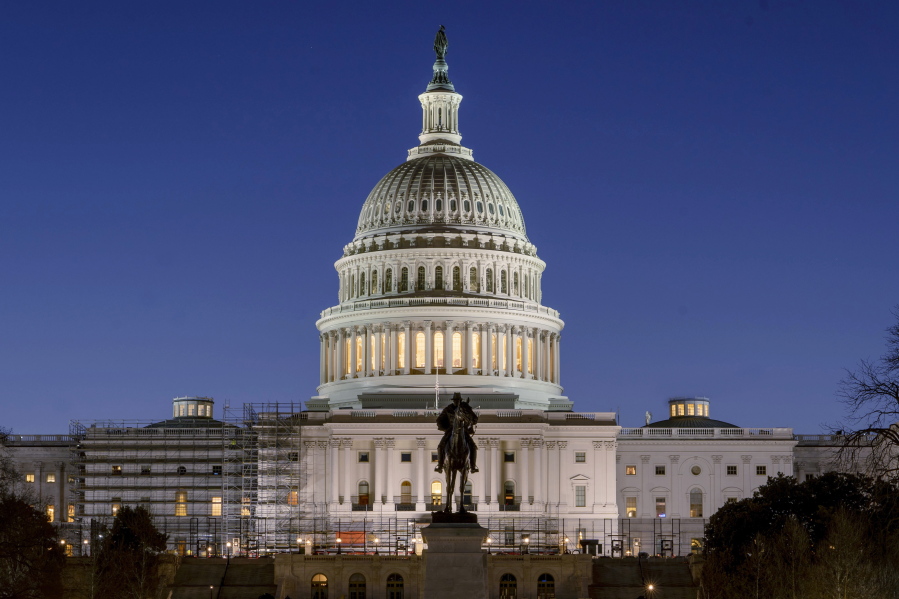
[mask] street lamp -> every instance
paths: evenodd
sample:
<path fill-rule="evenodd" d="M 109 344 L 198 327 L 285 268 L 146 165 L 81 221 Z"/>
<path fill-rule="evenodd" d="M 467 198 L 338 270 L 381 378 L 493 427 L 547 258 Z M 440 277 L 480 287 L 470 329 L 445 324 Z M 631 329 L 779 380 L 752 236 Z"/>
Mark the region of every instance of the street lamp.
<path fill-rule="evenodd" d="M 342 539 L 338 537 L 339 538 L 336 538 L 337 549 L 337 553 L 338 555 L 341 554 L 341 545 Z"/>
<path fill-rule="evenodd" d="M 207 557 L 213 557 L 212 552 L 212 546 L 207 546 Z M 212 588 L 211 586 L 210 588 Z"/>
<path fill-rule="evenodd" d="M 212 585 L 211 584 L 209 588 L 210 590 L 210 599 L 213 599 L 213 592 L 214 586 Z"/>
<path fill-rule="evenodd" d="M 226 545 L 228 557 L 230 560 L 231 554 L 231 550 L 232 544 L 230 541 L 226 543 Z"/>
<path fill-rule="evenodd" d="M 298 547 L 298 554 L 300 554 L 300 550 L 302 546 L 303 542 L 303 539 L 301 538 L 297 538 L 296 540 Z"/>
<path fill-rule="evenodd" d="M 379 543 L 380 541 L 378 537 L 374 537 L 373 541 L 375 545 L 375 552 L 377 556 L 379 553 Z"/>
<path fill-rule="evenodd" d="M 529 541 L 530 541 L 529 537 L 525 537 L 523 540 L 524 544 L 525 551 L 524 551 L 526 554 L 529 553 Z"/>
<path fill-rule="evenodd" d="M 488 554 L 492 553 L 491 552 L 492 538 L 490 537 L 488 537 L 486 541 L 488 548 Z"/>

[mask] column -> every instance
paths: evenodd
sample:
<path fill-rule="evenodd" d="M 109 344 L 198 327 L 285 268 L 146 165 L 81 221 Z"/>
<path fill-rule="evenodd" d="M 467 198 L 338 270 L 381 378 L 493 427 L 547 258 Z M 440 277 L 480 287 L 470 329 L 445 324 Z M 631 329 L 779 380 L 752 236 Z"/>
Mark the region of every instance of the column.
<path fill-rule="evenodd" d="M 341 442 L 335 438 L 329 439 L 329 459 L 330 465 L 329 469 L 330 485 L 330 492 L 328 501 L 332 506 L 336 505 L 338 501 L 339 491 L 338 485 L 340 476 L 339 459 L 338 451 Z"/>
<path fill-rule="evenodd" d="M 463 366 L 468 374 L 473 374 L 473 324 L 470 320 L 465 323 L 463 355 Z"/>
<path fill-rule="evenodd" d="M 486 329 L 484 351 L 482 355 L 483 361 L 482 367 L 486 372 L 487 376 L 494 376 L 494 370 L 493 366 L 494 354 L 492 339 L 496 331 L 496 326 L 492 323 L 488 323 L 484 328 Z"/>
<path fill-rule="evenodd" d="M 722 455 L 712 455 L 713 465 L 713 470 L 711 474 L 710 494 L 709 503 L 709 514 L 705 517 L 708 517 L 715 513 L 722 504 L 721 491 L 721 471 Z"/>
<path fill-rule="evenodd" d="M 489 451 L 490 444 L 488 439 L 481 438 L 477 440 L 479 447 L 479 461 L 481 462 L 480 473 L 483 481 L 482 488 L 482 504 L 489 505 L 492 491 L 491 481 L 492 479 L 492 464 L 491 455 Z"/>
<path fill-rule="evenodd" d="M 563 474 L 563 456 L 567 456 L 567 449 L 568 441 L 558 441 L 558 451 L 556 457 L 557 459 L 555 463 L 557 479 L 554 482 L 559 490 L 559 507 L 560 511 L 567 511 L 568 501 L 569 494 L 572 492 L 571 486 L 564 481 Z"/>
<path fill-rule="evenodd" d="M 453 358 L 452 349 L 453 321 L 445 321 L 444 342 L 444 362 L 446 370 L 446 374 L 452 374 L 453 370 L 452 359 Z"/>
<path fill-rule="evenodd" d="M 344 333 L 344 329 L 339 329 L 335 334 L 337 335 L 336 344 L 336 354 L 337 366 L 335 369 L 335 381 L 342 380 L 345 374 L 345 359 L 344 354 L 345 348 Z"/>
<path fill-rule="evenodd" d="M 516 342 L 518 331 L 518 326 L 510 326 L 508 330 L 507 351 L 507 368 L 508 376 L 513 377 L 518 376 L 516 368 L 515 354 L 516 348 Z"/>
<path fill-rule="evenodd" d="M 386 374 L 389 376 L 393 376 L 397 368 L 396 363 L 396 332 L 394 324 L 386 324 L 387 337 L 386 350 L 387 354 L 386 363 Z"/>
<path fill-rule="evenodd" d="M 604 475 L 607 485 L 607 492 L 605 502 L 606 507 L 612 508 L 616 514 L 618 513 L 617 506 L 618 499 L 617 495 L 616 478 L 616 467 L 618 459 L 617 454 L 617 440 L 605 442 L 605 450 L 606 470 Z"/>
<path fill-rule="evenodd" d="M 354 457 L 352 450 L 352 440 L 349 438 L 342 438 L 341 444 L 343 483 L 343 488 L 341 494 L 343 497 L 343 505 L 350 509 L 351 497 L 353 494 L 358 492 L 358 489 L 354 489 L 352 479 L 353 473 L 356 467 Z"/>
<path fill-rule="evenodd" d="M 348 378 L 355 378 L 357 375 L 356 371 L 357 357 L 357 336 L 358 332 L 356 326 L 351 327 L 350 346 L 350 365 Z"/>
<path fill-rule="evenodd" d="M 402 370 L 402 374 L 407 375 L 410 373 L 410 367 L 413 357 L 411 354 L 412 341 L 411 336 L 411 321 L 404 321 L 403 324 L 405 337 L 404 346 L 405 344 L 404 351 L 405 357 L 404 366 Z"/>
<path fill-rule="evenodd" d="M 326 334 L 320 334 L 320 384 L 324 384 L 326 381 L 326 370 L 325 366 L 326 362 L 326 353 L 327 339 Z"/>
<path fill-rule="evenodd" d="M 648 482 L 649 478 L 649 464 L 651 457 L 650 455 L 640 455 L 641 464 L 639 466 L 640 470 L 641 490 L 639 501 L 640 505 L 638 513 L 639 517 L 652 517 L 654 506 L 649 506 L 654 500 L 649 497 L 650 493 L 649 489 L 651 488 Z"/>
<path fill-rule="evenodd" d="M 743 498 L 749 498 L 752 494 L 751 474 L 750 472 L 752 459 L 752 455 L 741 455 L 743 472 Z"/>
<path fill-rule="evenodd" d="M 491 337 L 489 325 L 482 324 L 480 326 L 481 342 L 481 352 L 480 375 L 492 374 L 492 364 L 490 360 L 490 345 Z"/>
<path fill-rule="evenodd" d="M 595 486 L 593 506 L 596 514 L 599 510 L 596 508 L 605 507 L 607 502 L 608 490 L 608 480 L 603 469 L 606 465 L 606 445 L 607 441 L 592 441 L 594 452 L 592 457 L 594 465 L 594 475 Z"/>
<path fill-rule="evenodd" d="M 384 496 L 384 486 L 382 476 L 383 469 L 382 469 L 384 442 L 384 438 L 374 438 L 373 441 L 375 447 L 373 468 L 374 472 L 373 483 L 371 490 L 371 500 L 372 504 L 381 503 L 381 497 Z"/>
<path fill-rule="evenodd" d="M 531 439 L 530 445 L 533 449 L 534 463 L 534 473 L 533 490 L 534 504 L 541 508 L 545 497 L 544 490 L 545 486 L 543 474 L 543 440 L 540 438 Z"/>
<path fill-rule="evenodd" d="M 378 377 L 381 375 L 382 369 L 381 365 L 383 356 L 382 349 L 382 325 L 377 325 L 373 327 L 374 346 L 375 344 L 374 359 L 373 376 Z"/>
<path fill-rule="evenodd" d="M 688 504 L 686 511 L 682 509 L 685 503 L 685 500 L 681 493 L 681 485 L 682 477 L 678 467 L 680 455 L 668 455 L 669 459 L 670 469 L 672 473 L 671 480 L 672 506 L 666 508 L 670 513 L 670 517 L 679 518 L 690 513 Z"/>
<path fill-rule="evenodd" d="M 530 463 L 530 453 L 531 439 L 521 439 L 521 445 L 522 465 L 521 484 L 522 488 L 521 493 L 523 504 L 528 505 L 532 503 L 531 499 L 532 495 L 531 491 L 529 471 Z"/>
<path fill-rule="evenodd" d="M 431 321 L 425 319 L 424 324 L 425 348 L 425 361 L 424 374 L 432 374 L 433 356 L 433 341 L 431 327 Z"/>
<path fill-rule="evenodd" d="M 557 452 L 555 451 L 557 446 L 557 441 L 545 441 L 546 450 L 545 455 L 545 487 L 547 491 L 546 500 L 548 505 L 558 504 L 559 489 L 551 475 L 552 469 L 557 463 Z"/>
<path fill-rule="evenodd" d="M 392 507 L 394 504 L 394 493 L 400 491 L 394 485 L 394 454 L 395 438 L 385 438 L 386 449 L 385 476 L 386 480 L 385 484 L 387 500 L 387 504 Z"/>
<path fill-rule="evenodd" d="M 497 375 L 501 377 L 507 376 L 505 366 L 507 356 L 505 355 L 508 353 L 503 351 L 503 343 L 506 338 L 506 325 L 500 325 L 496 327 L 497 333 Z"/>
<path fill-rule="evenodd" d="M 497 438 L 491 438 L 489 441 L 490 446 L 491 468 L 490 477 L 492 484 L 490 485 L 493 496 L 497 502 L 501 501 L 500 497 L 503 491 L 503 485 L 502 474 L 500 468 L 500 458 L 499 454 L 500 440 Z"/>
<path fill-rule="evenodd" d="M 365 377 L 371 376 L 371 350 L 372 328 L 371 324 L 363 327 L 363 349 L 362 353 L 363 357 L 361 372 L 360 376 L 364 378 Z"/>
<path fill-rule="evenodd" d="M 427 503 L 426 498 L 426 465 L 430 463 L 426 455 L 426 437 L 416 437 L 417 455 L 417 473 L 416 490 L 417 496 L 416 503 Z M 424 504 L 420 508 L 416 504 L 416 510 L 425 510 Z"/>
<path fill-rule="evenodd" d="M 560 384 L 561 379 L 560 376 L 561 363 L 560 362 L 560 335 L 555 333 L 554 338 L 554 359 L 555 381 L 556 384 Z"/>

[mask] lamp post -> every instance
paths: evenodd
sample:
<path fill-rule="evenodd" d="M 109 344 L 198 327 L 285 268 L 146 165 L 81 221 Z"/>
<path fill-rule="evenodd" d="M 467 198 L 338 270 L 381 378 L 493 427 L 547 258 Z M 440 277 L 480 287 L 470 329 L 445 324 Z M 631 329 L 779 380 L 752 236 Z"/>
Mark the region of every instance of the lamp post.
<path fill-rule="evenodd" d="M 214 586 L 212 585 L 211 584 L 209 588 L 210 590 L 210 599 L 213 599 L 213 592 Z"/>
<path fill-rule="evenodd" d="M 488 554 L 491 554 L 491 552 L 492 538 L 488 537 L 486 541 L 488 549 Z"/>
<path fill-rule="evenodd" d="M 231 550 L 232 544 L 230 541 L 226 543 L 227 552 L 227 556 L 229 560 L 231 556 Z"/>
<path fill-rule="evenodd" d="M 342 539 L 338 537 L 337 539 L 336 537 L 337 550 L 337 554 L 340 555 L 341 553 L 341 545 Z"/>
<path fill-rule="evenodd" d="M 523 540 L 524 544 L 524 553 L 527 554 L 529 553 L 529 541 L 530 541 L 529 537 L 525 537 Z"/>
<path fill-rule="evenodd" d="M 311 543 L 312 543 L 311 539 L 307 539 L 305 542 L 306 546 L 306 549 L 304 553 L 307 555 L 311 554 L 312 546 L 311 548 Z"/>
<path fill-rule="evenodd" d="M 378 537 L 374 537 L 373 541 L 375 545 L 375 554 L 378 555 L 379 555 L 379 543 L 380 541 Z"/>
<path fill-rule="evenodd" d="M 300 551 L 303 545 L 303 539 L 301 538 L 297 538 L 296 540 L 298 548 L 297 549 L 299 555 L 302 552 Z"/>

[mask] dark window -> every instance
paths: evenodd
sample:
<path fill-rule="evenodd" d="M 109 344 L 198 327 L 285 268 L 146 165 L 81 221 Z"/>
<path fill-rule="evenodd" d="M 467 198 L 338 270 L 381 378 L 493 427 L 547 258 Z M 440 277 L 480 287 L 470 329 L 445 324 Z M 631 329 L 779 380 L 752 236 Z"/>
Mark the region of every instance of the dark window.
<path fill-rule="evenodd" d="M 459 267 L 453 267 L 452 275 L 453 279 L 453 291 L 462 291 L 461 280 L 461 273 Z"/>
<path fill-rule="evenodd" d="M 666 474 L 666 467 L 663 465 L 658 465 L 656 466 L 655 467 L 655 474 L 660 476 Z"/>
<path fill-rule="evenodd" d="M 737 474 L 737 466 L 735 465 L 730 465 L 726 466 L 726 474 L 732 476 L 738 475 Z"/>
<path fill-rule="evenodd" d="M 212 475 L 216 476 L 220 476 L 222 473 L 222 466 L 220 465 L 216 465 L 212 466 Z"/>
<path fill-rule="evenodd" d="M 503 457 L 503 461 L 506 463 L 514 463 L 515 461 L 515 453 L 513 452 L 504 452 Z"/>
<path fill-rule="evenodd" d="M 767 469 L 765 465 L 760 465 L 756 467 L 756 471 L 757 475 L 761 476 L 765 476 L 767 473 Z"/>
<path fill-rule="evenodd" d="M 586 461 L 586 452 L 575 452 L 575 462 L 578 463 L 585 463 Z"/>
<path fill-rule="evenodd" d="M 439 458 L 438 452 L 432 452 L 431 455 L 431 462 L 434 463 L 438 462 L 438 458 Z"/>
<path fill-rule="evenodd" d="M 369 456 L 369 452 L 359 452 L 358 457 L 358 462 L 361 463 L 367 463 L 370 461 Z"/>
<path fill-rule="evenodd" d="M 545 573 L 538 576 L 537 597 L 539 599 L 555 599 L 554 584 L 554 578 L 551 574 Z"/>
<path fill-rule="evenodd" d="M 177 473 L 180 475 L 184 475 L 188 472 L 187 471 L 186 467 L 183 466 L 179 466 L 177 469 Z"/>
<path fill-rule="evenodd" d="M 392 292 L 392 269 L 388 268 L 385 274 L 385 293 L 389 293 Z"/>
<path fill-rule="evenodd" d="M 141 475 L 150 475 L 151 473 L 151 466 L 149 465 L 142 465 L 141 468 Z"/>
<path fill-rule="evenodd" d="M 404 292 L 408 291 L 408 268 L 403 267 L 401 271 L 400 292 Z"/>
<path fill-rule="evenodd" d="M 443 274 L 443 270 L 442 266 L 435 266 L 435 289 L 442 290 L 444 287 Z"/>
<path fill-rule="evenodd" d="M 388 576 L 387 581 L 387 599 L 403 599 L 404 595 L 404 582 L 403 577 L 399 574 L 394 573 Z"/>
<path fill-rule="evenodd" d="M 425 291 L 425 275 L 426 271 L 424 266 L 420 266 L 418 269 L 417 280 L 417 291 Z"/>
<path fill-rule="evenodd" d="M 516 578 L 513 574 L 507 573 L 502 576 L 500 580 L 500 597 L 503 599 L 511 599 L 517 597 L 517 582 Z"/>
<path fill-rule="evenodd" d="M 365 576 L 359 573 L 354 573 L 349 580 L 349 599 L 366 599 L 366 581 Z"/>
<path fill-rule="evenodd" d="M 442 211 L 442 200 L 438 199 L 436 200 L 435 201 L 435 210 L 438 212 Z"/>
<path fill-rule="evenodd" d="M 466 212 L 470 212 L 471 210 L 471 205 L 469 200 L 464 200 L 463 203 L 463 211 Z"/>
<path fill-rule="evenodd" d="M 400 461 L 403 462 L 412 462 L 412 456 L 411 452 L 402 452 L 400 455 Z"/>
<path fill-rule="evenodd" d="M 293 462 L 298 462 L 299 460 L 299 452 L 289 452 L 288 455 L 288 461 Z"/>

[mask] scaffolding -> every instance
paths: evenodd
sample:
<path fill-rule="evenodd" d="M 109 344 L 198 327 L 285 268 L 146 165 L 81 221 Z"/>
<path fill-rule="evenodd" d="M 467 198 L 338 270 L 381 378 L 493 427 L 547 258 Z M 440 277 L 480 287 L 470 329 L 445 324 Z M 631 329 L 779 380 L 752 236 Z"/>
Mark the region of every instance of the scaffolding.
<path fill-rule="evenodd" d="M 221 555 L 225 552 L 222 539 L 224 507 L 229 501 L 223 484 L 225 460 L 230 451 L 221 440 L 231 434 L 230 426 L 214 419 L 189 418 L 158 422 L 136 421 L 102 421 L 85 424 L 72 420 L 69 432 L 73 440 L 72 457 L 75 473 L 71 483 L 77 517 L 91 537 L 82 540 L 83 545 L 93 545 L 103 529 L 110 526 L 115 515 L 122 506 L 143 506 L 151 513 L 158 529 L 168 535 L 169 549 L 183 555 Z"/>

